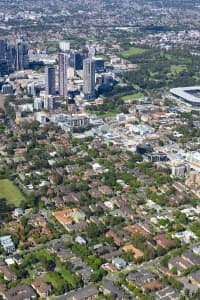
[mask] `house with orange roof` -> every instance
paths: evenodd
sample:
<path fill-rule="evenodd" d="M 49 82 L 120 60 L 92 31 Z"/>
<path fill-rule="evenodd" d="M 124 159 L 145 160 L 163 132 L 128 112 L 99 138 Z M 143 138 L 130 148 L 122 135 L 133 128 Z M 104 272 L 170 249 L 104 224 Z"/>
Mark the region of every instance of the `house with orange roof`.
<path fill-rule="evenodd" d="M 133 257 L 137 260 L 142 259 L 144 255 L 143 251 L 139 250 L 141 249 L 136 248 L 131 244 L 124 246 L 123 249 L 125 252 L 131 252 L 133 253 Z"/>

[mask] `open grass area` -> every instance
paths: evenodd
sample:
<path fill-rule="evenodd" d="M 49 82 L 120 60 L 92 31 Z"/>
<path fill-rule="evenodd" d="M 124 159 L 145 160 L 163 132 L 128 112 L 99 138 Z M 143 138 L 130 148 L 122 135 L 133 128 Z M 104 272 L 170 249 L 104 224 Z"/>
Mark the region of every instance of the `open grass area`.
<path fill-rule="evenodd" d="M 133 47 L 131 48 L 130 48 L 127 50 L 119 53 L 119 57 L 120 56 L 124 58 L 128 58 L 132 56 L 142 54 L 148 50 L 141 48 L 137 48 Z"/>
<path fill-rule="evenodd" d="M 34 252 L 35 257 L 40 260 L 44 258 L 48 260 L 48 261 L 53 260 L 53 255 L 48 251 L 44 249 Z"/>
<path fill-rule="evenodd" d="M 186 66 L 182 65 L 172 65 L 171 68 L 171 73 L 178 73 L 182 71 L 187 70 Z"/>
<path fill-rule="evenodd" d="M 117 112 L 106 112 L 103 114 L 97 114 L 97 118 L 104 118 L 115 117 L 117 114 Z"/>
<path fill-rule="evenodd" d="M 63 280 L 60 274 L 59 274 L 55 272 L 49 272 L 43 279 L 47 282 L 49 282 L 55 289 L 59 289 L 62 285 L 63 284 Z"/>
<path fill-rule="evenodd" d="M 140 92 L 139 92 L 132 94 L 123 96 L 122 99 L 122 100 L 127 101 L 133 99 L 139 99 L 145 96 Z"/>
<path fill-rule="evenodd" d="M 101 54 L 97 55 L 94 57 L 106 60 L 109 60 L 109 56 L 103 55 L 99 55 Z"/>
<path fill-rule="evenodd" d="M 61 263 L 57 263 L 57 267 L 59 268 L 59 272 L 65 280 L 69 283 L 74 287 L 76 286 L 75 281 L 75 275 L 71 274 L 71 272 L 64 267 Z"/>
<path fill-rule="evenodd" d="M 46 259 L 49 261 L 55 261 L 56 265 L 58 270 L 57 275 L 54 276 L 51 271 L 46 275 L 45 279 L 50 281 L 53 285 L 53 286 L 57 288 L 59 284 L 58 279 L 59 277 L 59 281 L 63 280 L 63 279 L 73 286 L 74 287 L 76 286 L 75 279 L 76 276 L 71 273 L 57 258 L 55 260 L 53 255 L 51 253 L 44 249 L 43 249 L 35 252 L 34 251 L 34 255 L 41 261 L 45 258 Z"/>
<path fill-rule="evenodd" d="M 5 198 L 8 202 L 10 204 L 15 206 L 16 207 L 20 205 L 21 201 L 25 199 L 25 198 L 21 192 L 15 184 L 11 181 L 7 179 L 4 179 L 0 180 L 0 198 Z"/>

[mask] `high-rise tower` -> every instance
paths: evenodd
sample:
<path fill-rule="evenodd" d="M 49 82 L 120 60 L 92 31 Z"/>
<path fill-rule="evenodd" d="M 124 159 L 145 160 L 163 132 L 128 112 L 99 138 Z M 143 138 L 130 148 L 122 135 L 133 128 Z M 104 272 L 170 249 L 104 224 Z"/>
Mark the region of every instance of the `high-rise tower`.
<path fill-rule="evenodd" d="M 45 84 L 46 94 L 49 95 L 55 95 L 56 90 L 55 89 L 55 68 L 52 66 L 47 66 L 45 69 Z"/>
<path fill-rule="evenodd" d="M 6 48 L 7 44 L 5 40 L 0 40 L 0 61 L 3 61 L 1 60 L 5 61 L 6 57 Z"/>
<path fill-rule="evenodd" d="M 84 59 L 83 64 L 83 84 L 84 82 L 83 88 L 83 92 L 86 97 L 94 97 L 95 93 L 95 61 L 90 57 L 91 58 Z"/>
<path fill-rule="evenodd" d="M 60 96 L 62 96 L 65 100 L 67 97 L 68 90 L 67 87 L 67 76 L 68 58 L 68 54 L 64 53 L 59 53 L 59 63 L 58 61 L 59 67 L 59 92 Z"/>
<path fill-rule="evenodd" d="M 23 70 L 27 68 L 28 66 L 29 61 L 28 56 L 28 48 L 26 44 L 21 42 L 19 42 L 16 46 L 16 58 L 15 62 L 16 66 L 16 70 Z"/>

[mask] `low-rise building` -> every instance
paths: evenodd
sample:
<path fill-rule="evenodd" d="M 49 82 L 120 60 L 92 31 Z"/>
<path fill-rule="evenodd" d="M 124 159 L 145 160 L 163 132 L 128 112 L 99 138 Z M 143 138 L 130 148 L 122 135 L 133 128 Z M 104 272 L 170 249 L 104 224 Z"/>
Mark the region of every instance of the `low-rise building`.
<path fill-rule="evenodd" d="M 36 293 L 32 287 L 26 284 L 20 284 L 6 291 L 3 296 L 7 300 L 30 300 L 38 298 Z"/>
<path fill-rule="evenodd" d="M 51 290 L 51 286 L 45 282 L 41 280 L 37 280 L 33 281 L 31 285 L 33 288 L 37 293 L 40 297 L 44 298 L 48 297 L 49 293 L 50 295 Z"/>
<path fill-rule="evenodd" d="M 0 241 L 1 245 L 3 248 L 5 252 L 9 253 L 13 253 L 15 250 L 15 246 L 10 235 L 6 236 L 0 237 Z"/>

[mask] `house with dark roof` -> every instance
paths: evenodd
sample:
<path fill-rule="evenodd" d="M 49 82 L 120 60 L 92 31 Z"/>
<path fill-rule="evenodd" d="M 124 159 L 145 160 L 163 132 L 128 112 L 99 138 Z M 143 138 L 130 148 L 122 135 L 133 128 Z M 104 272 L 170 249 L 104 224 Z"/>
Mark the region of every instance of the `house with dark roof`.
<path fill-rule="evenodd" d="M 77 291 L 73 292 L 71 292 L 65 295 L 64 298 L 58 299 L 59 300 L 63 299 L 68 300 L 90 300 L 94 299 L 99 295 L 99 291 L 91 285 L 88 285 L 87 287 L 81 288 Z"/>
<path fill-rule="evenodd" d="M 112 281 L 105 281 L 102 286 L 101 289 L 104 295 L 107 296 L 105 295 L 110 295 L 110 294 L 114 295 L 115 299 L 121 299 L 119 300 L 126 299 L 124 294 L 119 290 L 120 289 L 116 287 Z"/>
<path fill-rule="evenodd" d="M 192 284 L 196 285 L 196 287 L 197 285 L 199 289 L 200 287 L 200 270 L 197 271 L 192 273 L 188 276 L 188 277 Z"/>
<path fill-rule="evenodd" d="M 6 291 L 3 296 L 7 300 L 28 300 L 37 299 L 37 295 L 33 288 L 30 286 L 26 284 L 20 284 Z"/>

